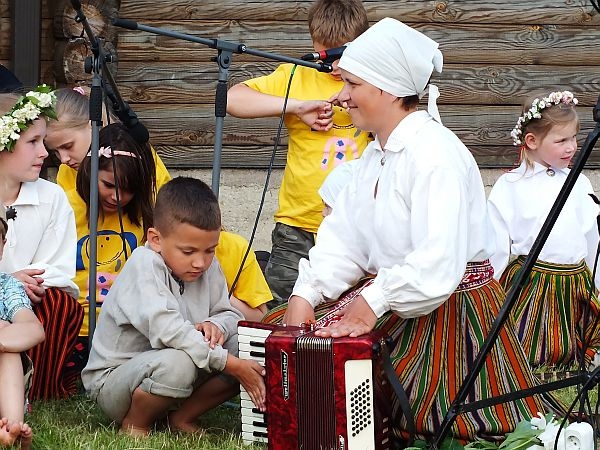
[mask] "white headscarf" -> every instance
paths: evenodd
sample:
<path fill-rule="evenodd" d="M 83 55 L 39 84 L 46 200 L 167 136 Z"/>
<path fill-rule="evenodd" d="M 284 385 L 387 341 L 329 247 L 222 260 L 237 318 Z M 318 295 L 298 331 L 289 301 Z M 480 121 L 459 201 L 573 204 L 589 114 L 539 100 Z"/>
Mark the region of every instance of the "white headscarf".
<path fill-rule="evenodd" d="M 342 190 L 351 180 L 359 159 L 355 159 L 343 163 L 334 168 L 329 174 L 319 189 L 318 192 L 325 204 L 334 209 L 334 207 L 337 197 Z"/>
<path fill-rule="evenodd" d="M 438 43 L 416 30 L 393 18 L 384 18 L 372 26 L 353 41 L 348 43 L 337 66 L 351 73 L 371 84 L 397 97 L 404 97 L 417 95 L 421 98 L 426 92 L 426 87 L 433 71 L 441 72 L 443 64 L 443 57 L 438 48 Z M 436 101 L 439 96 L 439 91 L 437 86 L 429 84 L 428 113 L 441 123 Z"/>

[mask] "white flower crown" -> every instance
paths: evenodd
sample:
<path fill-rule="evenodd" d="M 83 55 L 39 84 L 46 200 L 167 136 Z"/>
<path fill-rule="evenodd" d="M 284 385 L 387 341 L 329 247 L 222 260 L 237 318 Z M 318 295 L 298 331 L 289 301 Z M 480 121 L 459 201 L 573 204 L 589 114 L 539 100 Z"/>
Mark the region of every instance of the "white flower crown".
<path fill-rule="evenodd" d="M 31 123 L 42 115 L 51 118 L 56 119 L 56 114 L 54 108 L 56 101 L 56 97 L 51 87 L 42 84 L 18 99 L 18 100 L 11 110 L 0 118 L 0 151 L 12 151 L 16 143 L 20 136 L 21 131 L 25 130 Z"/>
<path fill-rule="evenodd" d="M 540 119 L 542 116 L 541 111 L 546 108 L 563 103 L 568 105 L 570 104 L 577 105 L 578 101 L 570 91 L 556 91 L 541 99 L 537 98 L 533 101 L 530 109 L 519 118 L 514 128 L 511 132 L 511 136 L 513 139 L 513 145 L 518 146 L 523 144 L 522 140 L 523 128 L 533 119 Z"/>

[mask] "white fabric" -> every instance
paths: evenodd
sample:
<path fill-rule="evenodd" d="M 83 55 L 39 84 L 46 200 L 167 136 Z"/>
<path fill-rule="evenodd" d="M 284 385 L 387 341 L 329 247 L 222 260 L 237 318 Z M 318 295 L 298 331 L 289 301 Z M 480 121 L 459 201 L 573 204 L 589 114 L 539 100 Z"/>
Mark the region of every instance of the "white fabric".
<path fill-rule="evenodd" d="M 355 159 L 342 163 L 331 171 L 319 189 L 318 192 L 325 204 L 332 208 L 334 207 L 337 197 L 343 189 L 351 180 L 354 172 L 360 159 Z"/>
<path fill-rule="evenodd" d="M 416 30 L 395 19 L 389 18 L 384 18 L 372 26 L 353 41 L 348 44 L 339 62 L 338 67 L 347 71 L 375 86 L 397 97 L 405 97 L 415 95 L 424 96 L 432 71 L 441 72 L 443 64 L 443 57 L 438 48 L 438 43 Z M 431 85 L 429 91 L 428 110 L 431 116 L 441 123 L 436 101 L 439 96 L 439 91 L 436 86 Z"/>
<path fill-rule="evenodd" d="M 378 318 L 390 309 L 405 318 L 426 315 L 443 303 L 458 286 L 468 261 L 485 261 L 493 252 L 491 232 L 487 219 L 485 193 L 479 170 L 470 152 L 452 132 L 438 123 L 425 111 L 417 111 L 404 118 L 391 133 L 385 148 L 385 165 L 380 164 L 384 153 L 377 138 L 366 148 L 352 181 L 341 193 L 331 214 L 325 218 L 318 232 L 316 244 L 309 252 L 309 260 L 301 259 L 299 266 L 299 276 L 292 293 L 305 299 L 314 307 L 329 298 L 336 299 L 366 274 L 376 274 L 375 282 L 361 292 Z"/>
<path fill-rule="evenodd" d="M 508 264 L 511 256 L 528 255 L 538 234 L 566 179 L 570 169 L 554 169 L 555 175 L 550 177 L 542 164 L 535 163 L 533 170 L 526 170 L 526 166 L 523 162 L 521 166 L 501 176 L 492 188 L 488 200 L 488 209 L 491 223 L 495 232 L 496 252 L 490 260 L 495 270 L 495 277 L 499 279 Z M 589 194 L 594 192 L 589 180 L 585 175 L 580 174 L 538 258 L 543 261 L 561 264 L 577 264 L 584 259 L 592 270 L 599 238 L 596 220 L 600 208 L 593 201 Z M 599 285 L 600 278 L 597 274 L 595 282 Z"/>
<path fill-rule="evenodd" d="M 25 269 L 42 269 L 46 271 L 41 276 L 44 280 L 43 287 L 59 287 L 77 299 L 79 295 L 79 289 L 73 281 L 75 274 L 75 264 L 77 237 L 73 211 L 63 190 L 57 185 L 41 178 L 36 181 L 22 183 L 18 197 L 12 205 L 17 210 L 17 217 L 10 221 L 3 258 L 0 262 L 0 271 L 10 273 Z"/>

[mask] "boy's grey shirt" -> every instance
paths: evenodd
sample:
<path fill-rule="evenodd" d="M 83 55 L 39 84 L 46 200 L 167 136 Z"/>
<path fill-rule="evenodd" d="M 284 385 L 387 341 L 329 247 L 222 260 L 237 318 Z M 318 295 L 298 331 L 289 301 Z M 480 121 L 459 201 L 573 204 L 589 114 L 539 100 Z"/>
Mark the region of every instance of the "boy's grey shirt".
<path fill-rule="evenodd" d="M 147 245 L 135 249 L 115 281 L 101 308 L 88 363 L 82 373 L 82 378 L 85 388 L 93 393 L 101 388 L 109 372 L 139 353 L 155 349 L 174 348 L 186 352 L 199 369 L 209 371 L 222 371 L 225 367 L 228 351 L 218 344 L 213 350 L 204 339 L 204 335 L 195 329 L 195 324 L 207 321 L 214 323 L 222 330 L 226 341 L 237 337 L 237 323 L 244 317 L 230 304 L 225 278 L 215 257 L 206 272 L 196 282 L 185 282 L 184 294 L 180 294 L 180 286 L 161 256 Z"/>

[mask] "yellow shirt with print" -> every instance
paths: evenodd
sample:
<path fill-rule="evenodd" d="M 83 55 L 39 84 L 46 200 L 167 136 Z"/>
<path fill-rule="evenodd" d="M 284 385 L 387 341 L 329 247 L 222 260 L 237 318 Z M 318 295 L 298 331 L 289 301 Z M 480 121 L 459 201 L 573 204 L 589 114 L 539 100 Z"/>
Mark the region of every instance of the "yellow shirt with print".
<path fill-rule="evenodd" d="M 239 278 L 233 291 L 233 296 L 249 305 L 250 307 L 255 308 L 269 301 L 273 298 L 270 290 L 256 258 L 254 251 L 250 250 L 245 262 Z M 216 249 L 215 255 L 223 271 L 227 285 L 229 291 L 237 275 L 241 263 L 248 246 L 248 241 L 243 237 L 239 235 L 225 231 L 221 231 L 218 245 Z"/>
<path fill-rule="evenodd" d="M 295 115 L 289 113 L 285 117 L 285 124 L 289 133 L 287 159 L 279 195 L 279 207 L 274 220 L 312 233 L 316 232 L 322 220 L 323 203 L 318 193 L 319 188 L 331 170 L 342 162 L 359 158 L 370 139 L 369 134 L 358 130 L 353 124 L 349 114 L 342 108 L 334 106 L 333 127 L 329 132 L 314 132 Z M 319 72 L 314 69 L 298 66 L 293 76 L 289 97 L 301 100 L 327 100 L 343 88 L 343 82 L 334 79 L 330 74 Z M 263 93 L 283 97 L 285 93 L 293 66 L 292 64 L 282 64 L 271 74 L 245 81 L 246 86 Z"/>
<path fill-rule="evenodd" d="M 126 214 L 122 215 L 124 233 L 121 237 L 121 230 L 117 213 L 99 217 L 97 241 L 97 267 L 96 286 L 97 316 L 100 311 L 100 307 L 109 291 L 115 279 L 134 249 L 142 244 L 144 237 L 143 228 L 131 223 Z M 80 290 L 79 302 L 83 307 L 85 312 L 82 326 L 80 332 L 80 336 L 87 336 L 89 331 L 89 258 L 90 234 L 85 202 L 78 194 L 74 188 L 66 194 L 74 211 L 77 233 L 76 264 L 76 274 L 74 280 Z"/>

